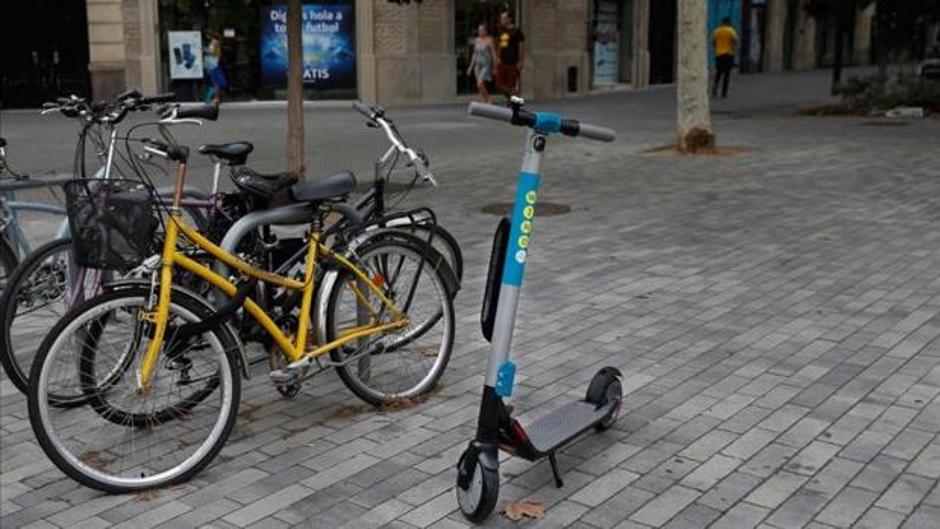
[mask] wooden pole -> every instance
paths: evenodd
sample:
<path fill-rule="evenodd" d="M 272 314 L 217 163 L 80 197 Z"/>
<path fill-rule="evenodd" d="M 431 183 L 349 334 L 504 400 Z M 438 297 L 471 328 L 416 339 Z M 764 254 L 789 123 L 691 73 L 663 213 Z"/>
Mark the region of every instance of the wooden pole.
<path fill-rule="evenodd" d="M 303 82 L 302 5 L 301 0 L 288 0 L 287 22 L 288 62 L 287 103 L 288 120 L 287 149 L 288 168 L 302 179 L 305 178 L 304 151 L 303 92 Z"/>

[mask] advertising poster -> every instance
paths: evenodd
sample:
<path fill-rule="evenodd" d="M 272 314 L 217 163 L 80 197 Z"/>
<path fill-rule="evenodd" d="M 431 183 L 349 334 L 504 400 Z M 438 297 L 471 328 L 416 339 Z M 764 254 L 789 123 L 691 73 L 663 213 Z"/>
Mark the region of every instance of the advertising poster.
<path fill-rule="evenodd" d="M 594 57 L 593 86 L 605 86 L 614 85 L 619 82 L 619 40 L 618 17 L 618 3 L 614 0 L 600 0 L 597 4 L 596 25 L 594 37 Z"/>
<path fill-rule="evenodd" d="M 203 65 L 202 37 L 200 31 L 168 31 L 168 39 L 170 74 L 170 78 L 175 80 L 180 79 L 202 79 L 204 74 Z"/>
<path fill-rule="evenodd" d="M 321 89 L 356 89 L 356 66 L 354 6 L 350 4 L 303 4 L 303 77 L 305 85 Z M 268 5 L 261 8 L 261 73 L 262 83 L 269 86 L 285 86 L 288 68 L 287 27 L 286 23 L 287 5 Z"/>

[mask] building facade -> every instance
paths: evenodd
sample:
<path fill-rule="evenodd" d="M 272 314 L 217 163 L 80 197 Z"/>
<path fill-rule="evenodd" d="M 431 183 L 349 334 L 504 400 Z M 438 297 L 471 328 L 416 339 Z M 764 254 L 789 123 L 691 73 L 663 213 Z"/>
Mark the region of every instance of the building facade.
<path fill-rule="evenodd" d="M 520 90 L 525 97 L 558 98 L 617 87 L 644 88 L 652 84 L 673 82 L 676 62 L 676 0 L 428 0 L 402 5 L 385 0 L 312 0 L 304 4 L 304 47 L 307 98 L 354 98 L 382 104 L 433 103 L 451 101 L 475 89 L 466 71 L 477 26 L 483 24 L 495 33 L 500 11 L 512 11 L 525 35 L 528 52 Z M 277 0 L 13 0 L 4 10 L 45 12 L 45 19 L 68 16 L 71 35 L 64 41 L 61 33 L 38 35 L 28 26 L 29 37 L 10 41 L 11 53 L 3 72 L 5 106 L 34 106 L 44 98 L 70 91 L 80 94 L 82 85 L 97 98 L 106 98 L 131 86 L 147 92 L 175 91 L 186 99 L 200 99 L 208 83 L 204 63 L 209 61 L 207 46 L 215 38 L 227 85 L 226 100 L 283 99 L 286 63 L 285 6 Z M 727 15 L 741 34 L 738 63 L 742 72 L 770 72 L 826 66 L 832 59 L 833 26 L 810 17 L 805 8 L 811 0 L 701 0 L 708 2 L 710 32 Z M 873 9 L 859 10 L 847 56 L 857 63 L 869 62 Z M 19 30 L 11 17 L 4 17 L 8 36 Z M 48 73 L 68 70 L 68 76 Z"/>

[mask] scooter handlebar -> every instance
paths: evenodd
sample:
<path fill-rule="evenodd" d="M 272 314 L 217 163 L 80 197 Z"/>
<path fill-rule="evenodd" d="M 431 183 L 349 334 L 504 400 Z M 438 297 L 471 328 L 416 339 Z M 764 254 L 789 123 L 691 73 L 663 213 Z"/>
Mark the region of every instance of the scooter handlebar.
<path fill-rule="evenodd" d="M 468 114 L 476 116 L 507 122 L 515 125 L 535 128 L 539 120 L 539 114 L 526 109 L 520 108 L 516 110 L 512 108 L 477 102 L 471 102 L 468 108 Z M 562 118 L 556 131 L 572 137 L 579 136 L 599 141 L 610 142 L 616 138 L 616 132 L 606 127 L 584 123 L 572 119 Z"/>
<path fill-rule="evenodd" d="M 574 135 L 599 141 L 608 142 L 612 142 L 616 137 L 616 132 L 610 128 L 584 123 L 578 123 L 578 133 Z"/>
<path fill-rule="evenodd" d="M 512 122 L 513 111 L 509 108 L 480 102 L 470 102 L 468 109 L 468 114 L 474 116 L 503 121 L 508 123 Z"/>

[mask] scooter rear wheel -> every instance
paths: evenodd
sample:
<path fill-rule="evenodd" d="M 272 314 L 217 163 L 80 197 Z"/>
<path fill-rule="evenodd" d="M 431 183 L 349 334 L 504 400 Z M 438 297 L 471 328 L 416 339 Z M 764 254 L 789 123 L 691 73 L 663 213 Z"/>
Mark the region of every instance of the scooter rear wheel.
<path fill-rule="evenodd" d="M 499 478 L 498 471 L 487 469 L 477 457 L 469 469 L 471 473 L 466 490 L 458 484 L 456 488 L 456 494 L 459 506 L 465 518 L 474 523 L 479 523 L 483 521 L 492 513 L 495 508 L 499 492 Z M 461 457 L 461 462 L 458 468 L 463 468 L 464 458 L 476 456 L 468 449 Z"/>
<path fill-rule="evenodd" d="M 621 374 L 616 368 L 606 367 L 596 373 L 589 386 L 585 400 L 599 407 L 603 406 L 612 401 L 616 403 L 610 413 L 601 421 L 595 425 L 595 431 L 603 431 L 608 429 L 616 422 L 621 408 L 623 395 L 622 388 L 619 378 Z"/>

